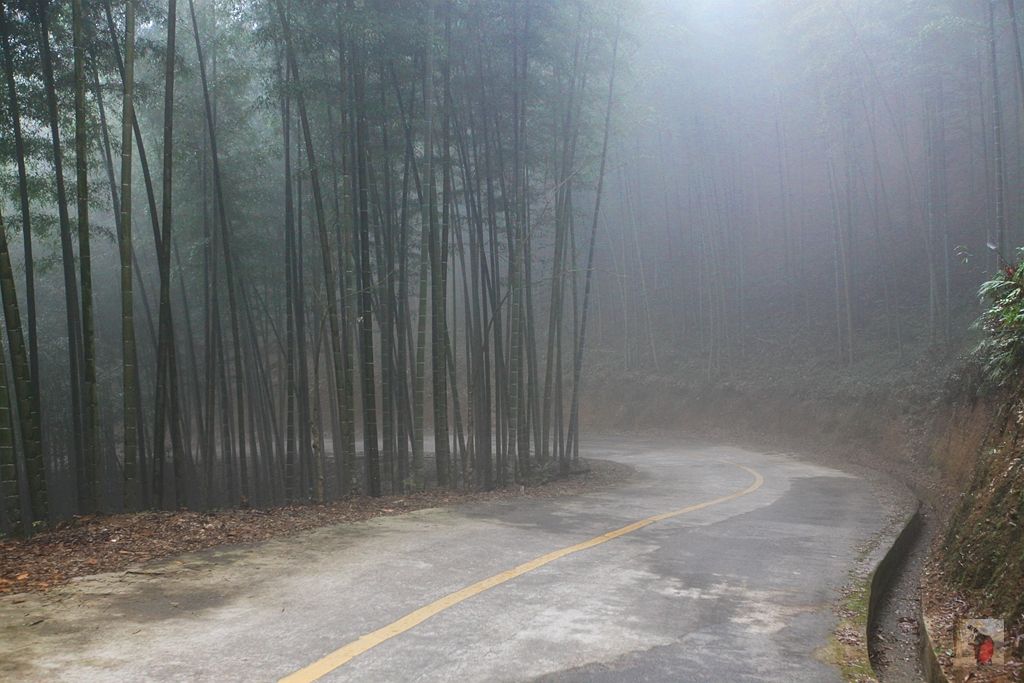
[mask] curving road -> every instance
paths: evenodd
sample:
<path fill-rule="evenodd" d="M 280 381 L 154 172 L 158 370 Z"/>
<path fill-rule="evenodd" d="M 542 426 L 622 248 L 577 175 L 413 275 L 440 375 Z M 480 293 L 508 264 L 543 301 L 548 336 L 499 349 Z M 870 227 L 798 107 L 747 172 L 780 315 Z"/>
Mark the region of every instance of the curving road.
<path fill-rule="evenodd" d="M 145 567 L 145 573 L 94 576 L 43 597 L 24 596 L 0 599 L 0 680 L 229 681 L 279 680 L 398 681 L 839 681 L 839 671 L 816 657 L 835 625 L 831 607 L 865 541 L 886 527 L 887 512 L 867 480 L 783 456 L 683 442 L 616 439 L 588 443 L 587 455 L 631 464 L 638 472 L 625 485 L 564 499 L 519 499 L 432 510 L 326 529 L 253 546 L 209 551 Z"/>

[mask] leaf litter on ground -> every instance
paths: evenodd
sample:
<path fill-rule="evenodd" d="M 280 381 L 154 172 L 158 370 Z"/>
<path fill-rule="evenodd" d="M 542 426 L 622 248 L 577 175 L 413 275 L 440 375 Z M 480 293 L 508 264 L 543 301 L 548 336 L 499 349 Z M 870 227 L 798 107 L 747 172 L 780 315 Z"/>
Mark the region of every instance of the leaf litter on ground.
<path fill-rule="evenodd" d="M 627 479 L 633 470 L 629 466 L 608 461 L 584 461 L 583 467 L 567 477 L 547 480 L 532 486 L 517 486 L 488 492 L 435 489 L 423 492 L 375 498 L 359 496 L 322 504 L 296 504 L 264 509 L 227 509 L 204 512 L 188 511 L 149 511 L 123 514 L 78 516 L 29 538 L 0 538 L 0 595 L 42 591 L 64 584 L 74 578 L 93 574 L 127 570 L 145 572 L 137 566 L 150 561 L 224 545 L 257 542 L 330 525 L 359 522 L 386 515 L 397 515 L 428 508 L 475 502 L 507 500 L 523 497 L 546 498 L 577 494 L 609 486 Z"/>

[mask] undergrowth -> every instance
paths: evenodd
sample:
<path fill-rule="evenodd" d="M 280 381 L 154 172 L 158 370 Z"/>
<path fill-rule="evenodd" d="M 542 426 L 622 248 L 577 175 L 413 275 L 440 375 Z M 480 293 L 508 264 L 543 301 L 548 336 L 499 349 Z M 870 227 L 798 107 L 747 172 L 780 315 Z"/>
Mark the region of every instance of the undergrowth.
<path fill-rule="evenodd" d="M 1007 265 L 998 272 L 997 276 L 982 285 L 978 293 L 986 309 L 973 326 L 985 333 L 975 350 L 975 355 L 981 363 L 989 380 L 1004 385 L 1019 376 L 1024 362 L 1024 268 L 1019 260 L 1016 265 Z M 1018 253 L 1024 257 L 1024 249 Z"/>

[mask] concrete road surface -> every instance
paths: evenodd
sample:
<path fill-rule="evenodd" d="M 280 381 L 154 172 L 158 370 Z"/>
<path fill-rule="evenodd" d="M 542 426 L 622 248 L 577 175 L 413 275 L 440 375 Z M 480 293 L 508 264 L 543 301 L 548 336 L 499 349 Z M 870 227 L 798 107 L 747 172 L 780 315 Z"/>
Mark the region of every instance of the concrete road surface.
<path fill-rule="evenodd" d="M 144 567 L 141 573 L 99 575 L 43 596 L 16 596 L 0 599 L 0 680 L 129 681 L 307 681 L 315 679 L 345 681 L 836 681 L 840 672 L 817 657 L 836 623 L 830 608 L 865 542 L 885 528 L 888 512 L 866 480 L 780 455 L 678 441 L 623 439 L 590 442 L 587 455 L 631 464 L 637 472 L 625 485 L 563 499 L 517 499 L 432 510 L 324 529 L 262 544 L 202 552 Z"/>

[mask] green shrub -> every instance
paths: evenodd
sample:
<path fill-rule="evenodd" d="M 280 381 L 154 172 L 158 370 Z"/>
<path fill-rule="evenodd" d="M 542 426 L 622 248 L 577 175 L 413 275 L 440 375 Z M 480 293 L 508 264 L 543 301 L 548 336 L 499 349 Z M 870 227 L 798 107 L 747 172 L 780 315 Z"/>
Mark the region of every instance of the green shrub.
<path fill-rule="evenodd" d="M 1024 284 L 1022 264 L 1019 260 L 1016 265 L 1006 265 L 995 278 L 984 283 L 979 290 L 981 301 L 988 307 L 975 323 L 975 327 L 984 331 L 986 335 L 974 351 L 983 365 L 986 377 L 1003 384 L 1017 375 L 1024 360 Z M 1019 250 L 1018 257 L 1024 256 L 1024 250 Z"/>

